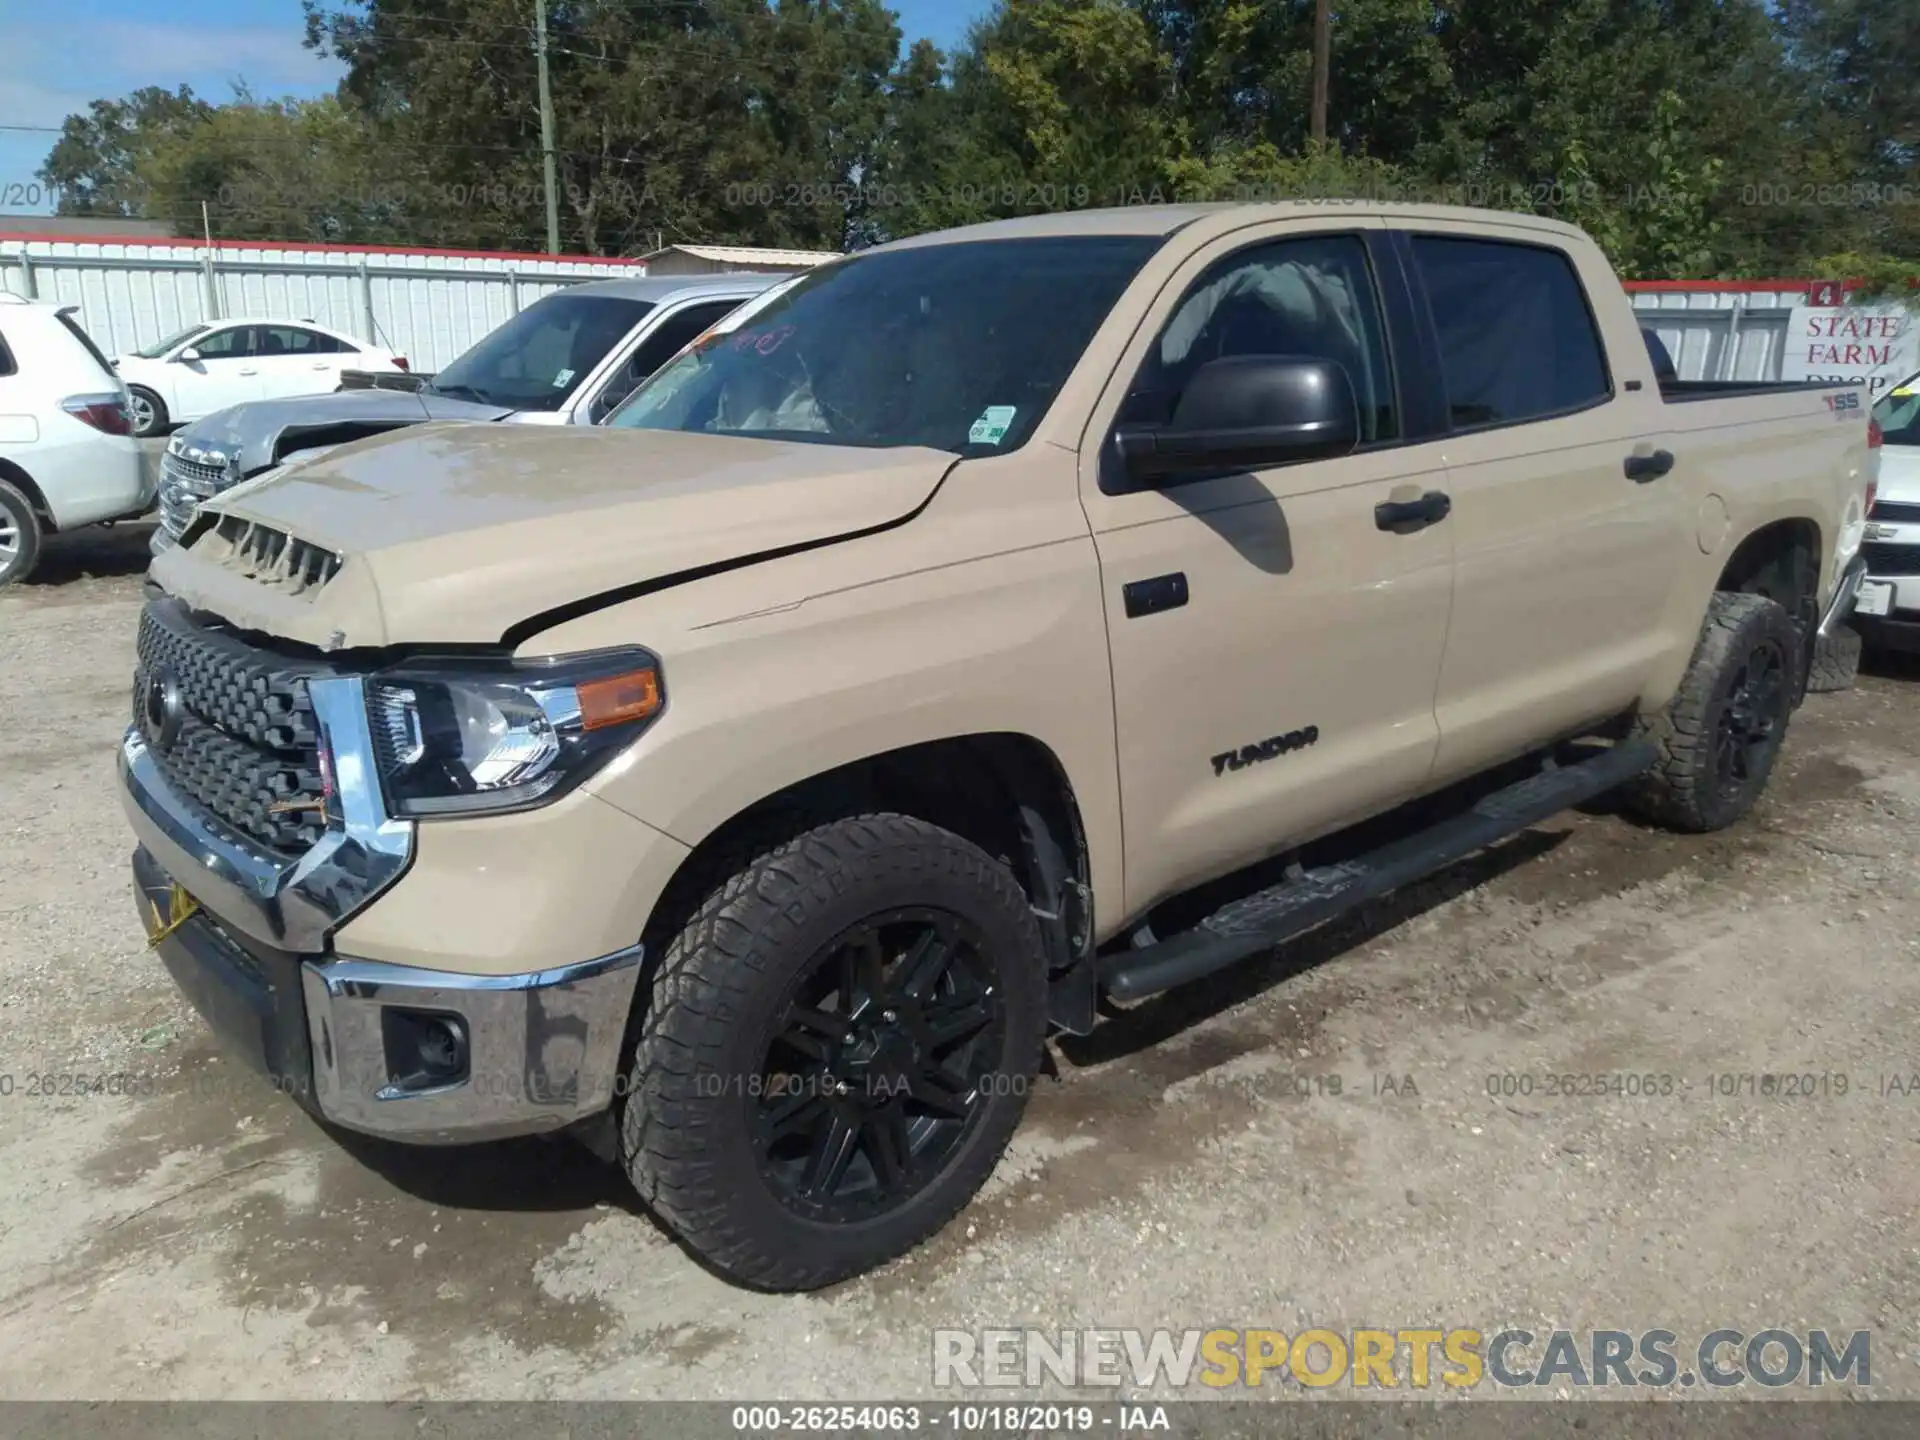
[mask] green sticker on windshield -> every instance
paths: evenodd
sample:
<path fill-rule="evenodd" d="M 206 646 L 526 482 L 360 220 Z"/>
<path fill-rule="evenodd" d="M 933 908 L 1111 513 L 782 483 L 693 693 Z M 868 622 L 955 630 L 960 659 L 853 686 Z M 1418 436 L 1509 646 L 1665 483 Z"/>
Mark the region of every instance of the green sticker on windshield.
<path fill-rule="evenodd" d="M 999 444 L 1011 426 L 1017 411 L 1015 406 L 1001 405 L 987 407 L 971 427 L 968 438 L 970 443 L 993 445 Z"/>

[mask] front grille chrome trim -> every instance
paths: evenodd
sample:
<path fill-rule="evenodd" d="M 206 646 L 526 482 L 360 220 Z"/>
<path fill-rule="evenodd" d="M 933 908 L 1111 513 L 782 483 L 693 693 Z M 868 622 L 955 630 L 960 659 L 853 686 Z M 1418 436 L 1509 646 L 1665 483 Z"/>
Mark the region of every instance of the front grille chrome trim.
<path fill-rule="evenodd" d="M 163 868 L 223 924 L 270 947 L 307 954 L 321 952 L 333 931 L 395 883 L 412 859 L 415 825 L 387 814 L 374 767 L 362 677 L 336 676 L 308 682 L 323 750 L 331 759 L 335 783 L 334 807 L 319 842 L 295 859 L 285 856 L 226 826 L 174 790 L 137 724 L 124 734 L 118 759 L 123 805 L 137 836 Z"/>
<path fill-rule="evenodd" d="M 200 503 L 231 487 L 239 479 L 238 458 L 210 448 L 184 444 L 176 437 L 169 445 L 160 462 L 159 496 L 162 528 L 177 542 L 196 516 Z"/>

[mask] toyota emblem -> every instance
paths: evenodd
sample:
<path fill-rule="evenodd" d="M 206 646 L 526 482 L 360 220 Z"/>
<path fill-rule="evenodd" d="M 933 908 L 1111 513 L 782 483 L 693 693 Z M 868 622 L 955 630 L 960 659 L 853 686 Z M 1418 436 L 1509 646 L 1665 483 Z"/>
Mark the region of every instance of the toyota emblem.
<path fill-rule="evenodd" d="M 170 750 L 180 733 L 186 714 L 186 709 L 177 676 L 168 666 L 160 665 L 149 671 L 140 699 L 140 722 L 145 737 L 155 750 L 164 753 Z"/>

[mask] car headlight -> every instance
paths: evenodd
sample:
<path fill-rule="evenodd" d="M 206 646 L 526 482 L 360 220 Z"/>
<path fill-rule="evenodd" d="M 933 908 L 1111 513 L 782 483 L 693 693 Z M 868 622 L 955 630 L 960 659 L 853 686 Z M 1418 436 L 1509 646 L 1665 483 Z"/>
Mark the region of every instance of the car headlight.
<path fill-rule="evenodd" d="M 418 817 L 521 809 L 557 798 L 638 735 L 665 706 L 664 687 L 657 659 L 643 650 L 624 649 L 531 662 L 422 661 L 371 677 L 367 693 L 375 759 L 384 795 L 392 814 Z"/>

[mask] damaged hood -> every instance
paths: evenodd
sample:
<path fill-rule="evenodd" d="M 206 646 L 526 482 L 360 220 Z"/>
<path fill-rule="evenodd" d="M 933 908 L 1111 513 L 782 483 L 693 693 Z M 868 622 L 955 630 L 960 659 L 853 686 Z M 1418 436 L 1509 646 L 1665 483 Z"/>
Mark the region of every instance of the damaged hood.
<path fill-rule="evenodd" d="M 160 555 L 151 572 L 165 589 L 238 625 L 327 649 L 406 644 L 498 643 L 509 630 L 546 612 L 664 579 L 871 530 L 905 519 L 926 502 L 957 458 L 929 448 L 874 449 L 636 429 L 427 424 L 359 441 L 245 482 L 204 505 L 193 542 Z"/>

